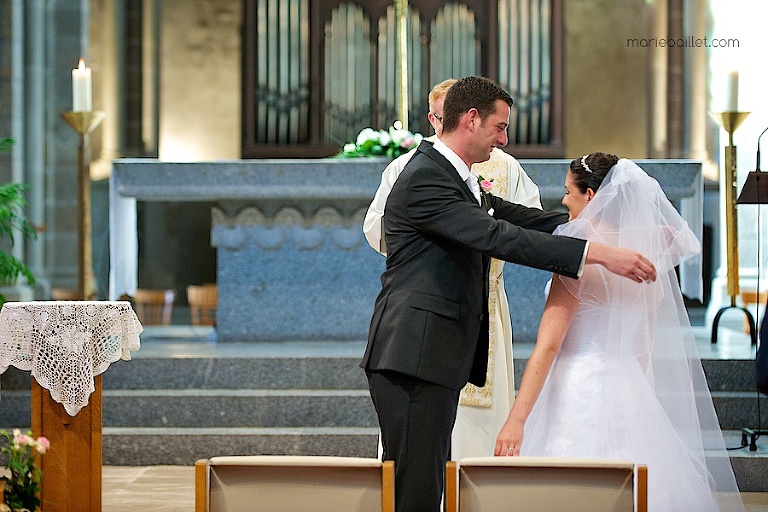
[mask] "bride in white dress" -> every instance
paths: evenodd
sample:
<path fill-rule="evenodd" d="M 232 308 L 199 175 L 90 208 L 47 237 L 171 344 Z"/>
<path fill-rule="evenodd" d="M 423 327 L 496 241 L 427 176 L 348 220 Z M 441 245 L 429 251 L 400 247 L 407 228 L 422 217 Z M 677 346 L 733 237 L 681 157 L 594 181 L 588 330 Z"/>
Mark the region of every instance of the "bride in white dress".
<path fill-rule="evenodd" d="M 572 219 L 555 233 L 637 250 L 650 258 L 659 272 L 656 282 L 640 284 L 610 275 L 601 265 L 587 265 L 580 280 L 556 276 L 552 280 L 535 347 L 527 366 L 514 404 L 497 439 L 494 454 L 509 455 L 624 459 L 648 465 L 649 511 L 658 512 L 744 511 L 697 351 L 675 272 L 675 266 L 699 253 L 699 243 L 690 229 L 667 199 L 657 182 L 631 161 L 602 153 L 593 153 L 572 162 L 566 177 L 564 203 Z"/>

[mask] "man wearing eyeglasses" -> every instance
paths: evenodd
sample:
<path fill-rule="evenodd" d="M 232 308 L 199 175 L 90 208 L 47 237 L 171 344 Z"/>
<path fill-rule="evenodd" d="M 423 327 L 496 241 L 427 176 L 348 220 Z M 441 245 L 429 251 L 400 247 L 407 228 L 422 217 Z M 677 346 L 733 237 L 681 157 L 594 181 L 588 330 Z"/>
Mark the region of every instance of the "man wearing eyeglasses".
<path fill-rule="evenodd" d="M 513 334 L 503 276 L 504 261 L 493 258 L 490 269 L 489 324 L 489 362 L 487 370 L 486 385 L 480 388 L 469 383 L 462 391 L 451 441 L 451 456 L 455 461 L 467 457 L 487 456 L 491 453 L 498 432 L 504 424 L 514 400 Z M 539 190 L 515 158 L 498 148 L 494 148 L 488 161 L 474 164 L 471 171 L 493 185 L 490 192 L 509 201 L 529 207 L 542 209 Z M 373 249 L 386 255 L 381 229 L 383 212 L 391 187 L 416 150 L 415 149 L 391 161 L 382 174 L 382 181 L 366 214 L 363 229 L 367 240 Z M 448 79 L 434 86 L 429 95 L 429 121 L 436 133 L 425 140 L 432 142 L 442 133 L 442 115 L 445 96 L 457 79 Z"/>
<path fill-rule="evenodd" d="M 628 278 L 654 280 L 656 269 L 644 256 L 628 249 L 548 234 L 568 218 L 565 214 L 548 213 L 518 205 L 483 190 L 469 167 L 489 159 L 494 148 L 506 146 L 512 98 L 500 86 L 485 78 L 476 76 L 460 79 L 446 92 L 442 132 L 433 145 L 424 141 L 398 177 L 386 199 L 384 222 L 387 239 L 387 265 L 381 279 L 382 287 L 374 307 L 366 350 L 360 365 L 365 370 L 382 433 L 384 457 L 395 461 L 396 511 L 401 512 L 438 512 L 443 489 L 442 478 L 461 391 L 467 381 L 483 387 L 486 383 L 489 347 L 489 271 L 492 257 L 576 278 L 581 275 L 584 264 L 601 264 L 610 271 Z"/>
<path fill-rule="evenodd" d="M 507 193 L 505 198 L 514 203 L 541 209 L 540 195 L 538 188 L 529 177 L 516 159 L 501 149 L 495 148 L 488 162 L 473 165 L 473 173 L 488 178 L 490 173 L 485 169 L 494 167 L 507 173 Z M 386 201 L 392 186 L 404 167 L 415 153 L 416 148 L 391 161 L 382 174 L 382 180 L 366 213 L 363 226 L 363 230 L 370 247 L 386 256 L 381 220 L 384 212 Z M 444 100 L 449 88 L 458 80 L 447 79 L 434 86 L 428 95 L 429 107 L 428 119 L 436 134 L 424 139 L 431 143 L 442 134 L 442 113 Z M 494 190 L 495 195 L 503 195 Z"/>

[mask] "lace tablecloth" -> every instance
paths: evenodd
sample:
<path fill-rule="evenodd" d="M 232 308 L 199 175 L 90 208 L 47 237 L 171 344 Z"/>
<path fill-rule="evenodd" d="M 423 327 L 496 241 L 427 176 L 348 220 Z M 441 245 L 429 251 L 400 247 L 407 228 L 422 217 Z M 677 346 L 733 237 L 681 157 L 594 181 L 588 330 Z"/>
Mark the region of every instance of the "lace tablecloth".
<path fill-rule="evenodd" d="M 140 350 L 139 334 L 144 330 L 128 301 L 40 301 L 35 302 L 6 302 L 0 311 L 0 375 L 10 366 L 23 370 L 29 370 L 40 386 L 50 391 L 52 397 L 56 402 L 61 403 L 68 414 L 73 417 L 87 404 L 94 389 L 94 377 L 104 372 L 113 361 L 131 359 L 130 352 Z"/>

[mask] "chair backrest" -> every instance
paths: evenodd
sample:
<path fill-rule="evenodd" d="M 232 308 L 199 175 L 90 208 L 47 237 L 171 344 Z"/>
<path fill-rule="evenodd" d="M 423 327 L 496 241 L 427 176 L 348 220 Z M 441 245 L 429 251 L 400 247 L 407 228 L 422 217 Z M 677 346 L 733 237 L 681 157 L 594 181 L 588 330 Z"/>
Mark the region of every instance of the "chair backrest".
<path fill-rule="evenodd" d="M 137 289 L 132 298 L 138 319 L 144 325 L 171 325 L 172 310 L 175 299 L 175 291 L 171 289 L 164 290 L 160 289 Z"/>
<path fill-rule="evenodd" d="M 215 325 L 216 320 L 217 298 L 217 285 L 213 284 L 206 284 L 202 285 L 189 285 L 187 288 L 187 299 L 190 307 L 191 325 L 202 325 L 211 326 Z"/>
<path fill-rule="evenodd" d="M 451 512 L 508 512 L 512 511 L 541 512 L 552 512 L 582 510 L 593 512 L 647 512 L 647 467 L 630 462 L 613 460 L 545 458 L 541 457 L 483 457 L 463 459 L 458 463 L 449 460 L 446 473 L 446 511 Z M 635 486 L 637 486 L 637 503 L 635 503 Z"/>
<path fill-rule="evenodd" d="M 80 291 L 76 289 L 52 288 L 51 291 L 51 295 L 53 300 L 82 300 L 82 295 Z"/>
<path fill-rule="evenodd" d="M 195 512 L 243 512 L 255 510 L 266 510 L 273 512 L 311 511 L 316 512 L 394 512 L 394 466 L 392 461 L 381 462 L 377 459 L 346 457 L 304 456 L 231 456 L 197 460 L 195 471 Z"/>

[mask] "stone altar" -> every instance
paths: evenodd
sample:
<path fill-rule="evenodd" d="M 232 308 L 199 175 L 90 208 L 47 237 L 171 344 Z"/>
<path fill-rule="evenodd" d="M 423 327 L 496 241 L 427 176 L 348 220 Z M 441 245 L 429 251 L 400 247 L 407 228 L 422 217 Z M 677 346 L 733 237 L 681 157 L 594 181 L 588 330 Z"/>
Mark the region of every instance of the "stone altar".
<path fill-rule="evenodd" d="M 367 245 L 361 228 L 364 215 L 378 185 L 386 159 L 275 159 L 177 163 L 146 159 L 119 159 L 114 162 L 112 184 L 117 195 L 142 201 L 213 201 L 211 244 L 217 248 L 217 281 L 219 292 L 217 335 L 218 341 L 330 340 L 365 340 L 374 302 L 380 288 L 379 277 L 384 268 L 384 259 Z M 681 210 L 695 231 L 700 234 L 703 180 L 699 160 L 637 160 L 638 164 L 659 181 L 666 194 Z M 550 275 L 545 272 L 509 264 L 505 266 L 505 279 L 516 340 L 534 341 L 544 303 L 544 286 Z M 558 208 L 563 194 L 563 182 L 569 159 L 521 160 L 522 165 L 539 188 L 545 208 Z M 110 205 L 111 215 L 120 215 L 114 208 Z M 133 236 L 125 231 L 120 236 Z"/>

